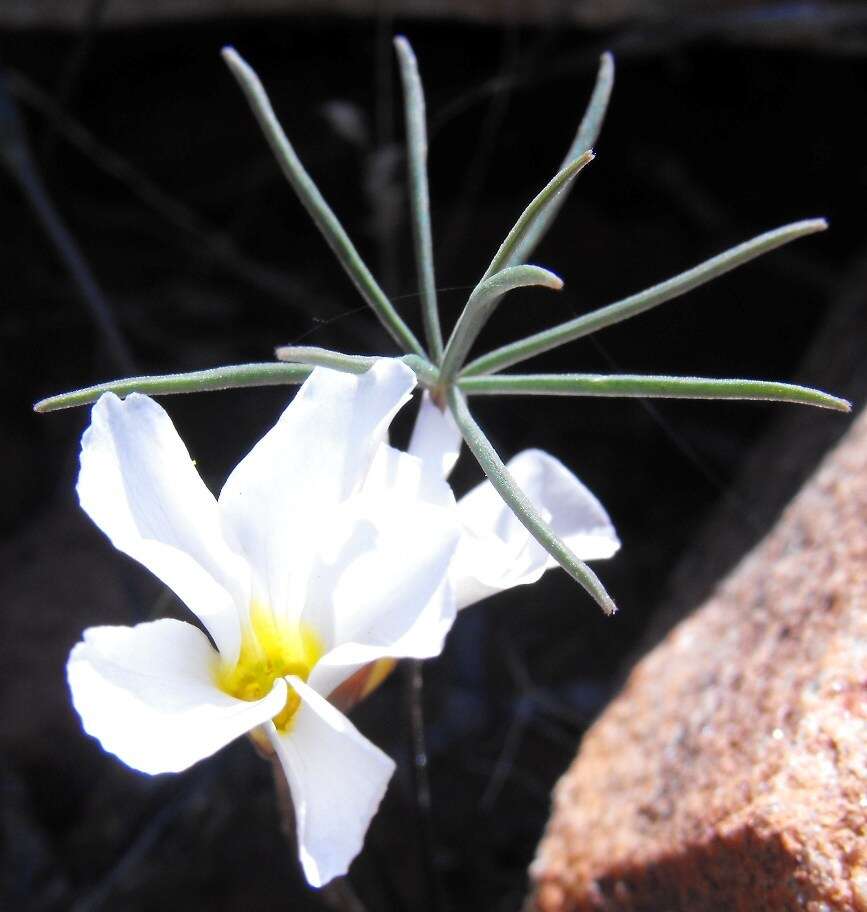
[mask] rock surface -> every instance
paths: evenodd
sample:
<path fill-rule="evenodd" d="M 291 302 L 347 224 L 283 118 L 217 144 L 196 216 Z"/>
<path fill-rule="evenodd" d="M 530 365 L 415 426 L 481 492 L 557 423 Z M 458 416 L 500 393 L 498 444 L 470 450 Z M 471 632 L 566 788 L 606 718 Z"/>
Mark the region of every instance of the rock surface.
<path fill-rule="evenodd" d="M 614 910 L 621 912 L 719 912 L 867 910 L 867 414 L 863 414 L 782 516 L 775 528 L 721 585 L 713 596 L 637 665 L 620 694 L 586 736 L 576 760 L 556 788 L 553 815 L 530 872 L 535 886 L 528 907 L 539 912 Z"/>

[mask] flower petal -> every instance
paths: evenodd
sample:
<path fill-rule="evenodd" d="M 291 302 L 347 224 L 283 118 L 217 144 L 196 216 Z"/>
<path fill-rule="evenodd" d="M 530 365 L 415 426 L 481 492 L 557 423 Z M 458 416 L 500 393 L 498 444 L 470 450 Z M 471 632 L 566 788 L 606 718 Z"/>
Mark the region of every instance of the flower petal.
<path fill-rule="evenodd" d="M 97 738 L 104 748 L 135 769 L 151 774 L 181 771 L 279 713 L 286 701 L 286 683 L 280 678 L 265 699 L 243 702 L 219 690 L 215 676 L 219 658 L 203 632 L 189 624 L 169 618 L 131 627 L 98 627 L 85 630 L 82 641 L 73 648 L 66 666 L 73 702 L 87 733 Z"/>
<path fill-rule="evenodd" d="M 451 577 L 459 609 L 499 591 L 538 580 L 545 570 L 558 565 L 525 528 L 487 480 L 459 500 L 458 509 L 465 531 L 451 569 Z M 619 548 L 620 543 L 610 519 L 598 499 L 567 469 L 555 458 L 540 450 L 526 450 L 511 460 L 508 467 L 515 480 L 545 517 L 555 531 L 582 561 L 611 557 Z"/>
<path fill-rule="evenodd" d="M 267 729 L 286 775 L 294 802 L 300 859 L 308 881 L 316 888 L 345 873 L 362 846 L 367 829 L 384 795 L 396 765 L 392 760 L 357 731 L 347 718 L 296 676 L 287 680 L 301 698 L 302 703 L 288 730 L 283 733 L 270 724 Z"/>
<path fill-rule="evenodd" d="M 233 471 L 218 499 L 227 536 L 253 566 L 257 576 L 254 596 L 268 604 L 274 612 L 287 610 L 286 606 L 302 604 L 311 549 L 319 538 L 326 535 L 332 509 L 358 489 L 395 413 L 408 399 L 416 379 L 412 371 L 396 359 L 382 359 L 363 375 L 352 375 L 316 367 L 274 427 Z"/>
<path fill-rule="evenodd" d="M 328 651 L 312 671 L 309 684 L 325 697 L 360 667 L 379 658 L 426 657 L 438 655 L 455 616 L 455 604 L 448 581 L 448 570 L 461 533 L 453 497 L 446 482 L 425 471 L 420 460 L 382 444 L 362 492 L 333 517 L 327 549 L 319 554 L 313 570 L 303 620 L 322 637 Z"/>
<path fill-rule="evenodd" d="M 462 436 L 449 409 L 442 411 L 435 405 L 427 391 L 422 396 L 419 410 L 411 437 L 408 452 L 421 459 L 423 463 L 444 478 L 448 478 L 459 456 L 462 443 Z"/>
<path fill-rule="evenodd" d="M 247 568 L 221 538 L 217 503 L 200 479 L 187 450 L 163 408 L 150 398 L 133 392 L 124 401 L 108 392 L 93 407 L 91 424 L 83 435 L 77 489 L 82 507 L 118 549 L 139 561 L 171 588 L 204 623 L 228 662 L 234 661 L 239 650 L 240 632 L 236 603 L 247 601 Z"/>

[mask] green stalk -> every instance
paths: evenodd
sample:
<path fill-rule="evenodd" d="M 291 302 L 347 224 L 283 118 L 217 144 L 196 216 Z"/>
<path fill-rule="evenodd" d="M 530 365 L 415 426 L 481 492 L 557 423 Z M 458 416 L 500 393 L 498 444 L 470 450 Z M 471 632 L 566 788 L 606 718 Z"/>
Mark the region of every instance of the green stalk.
<path fill-rule="evenodd" d="M 632 397 L 775 401 L 809 405 L 847 412 L 851 410 L 851 404 L 845 400 L 812 388 L 792 384 L 770 381 L 649 375 L 544 374 L 530 375 L 507 375 L 459 378 L 458 385 L 463 392 L 469 395 L 530 395 L 608 397 Z"/>
<path fill-rule="evenodd" d="M 88 404 L 98 399 L 103 393 L 110 392 L 123 396 L 133 392 L 162 395 L 199 392 L 246 387 L 301 384 L 309 375 L 312 368 L 305 365 L 273 363 L 251 363 L 176 374 L 145 376 L 116 380 L 46 398 L 34 404 L 34 411 L 42 413 Z"/>
<path fill-rule="evenodd" d="M 427 168 L 427 139 L 424 95 L 415 55 L 406 37 L 398 36 L 394 40 L 403 88 L 409 182 L 409 194 L 416 263 L 422 306 L 423 319 L 426 336 L 432 359 L 439 364 L 443 354 L 443 340 L 438 311 L 434 265 Z"/>
<path fill-rule="evenodd" d="M 630 318 L 677 297 L 761 255 L 799 238 L 824 230 L 827 226 L 825 219 L 814 219 L 793 223 L 763 234 L 718 255 L 681 274 L 648 289 L 592 312 L 497 349 L 471 362 L 462 372 L 466 376 L 493 373 L 542 353 Z"/>
<path fill-rule="evenodd" d="M 303 166 L 277 119 L 266 92 L 254 70 L 230 46 L 222 50 L 222 55 L 244 94 L 285 176 L 316 225 L 361 294 L 390 334 L 405 351 L 425 356 L 424 349 L 410 329 L 398 314 L 364 262 L 334 213 Z"/>
<path fill-rule="evenodd" d="M 615 604 L 594 572 L 572 552 L 543 519 L 536 508 L 517 485 L 503 462 L 469 411 L 462 393 L 455 386 L 448 389 L 448 401 L 456 422 L 466 442 L 494 487 L 519 520 L 540 544 L 588 593 L 600 606 L 606 614 L 611 615 L 617 610 Z"/>

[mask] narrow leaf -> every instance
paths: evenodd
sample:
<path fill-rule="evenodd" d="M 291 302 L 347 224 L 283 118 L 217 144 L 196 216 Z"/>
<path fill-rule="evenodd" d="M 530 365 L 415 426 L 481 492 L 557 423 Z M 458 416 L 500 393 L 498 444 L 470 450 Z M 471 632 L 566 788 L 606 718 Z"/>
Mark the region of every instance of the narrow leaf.
<path fill-rule="evenodd" d="M 364 373 L 374 365 L 378 359 L 372 356 L 350 355 L 318 347 L 302 346 L 282 346 L 274 350 L 278 361 L 321 366 L 344 372 L 358 374 Z"/>
<path fill-rule="evenodd" d="M 512 264 L 515 251 L 550 207 L 556 205 L 559 196 L 564 193 L 572 181 L 583 168 L 593 160 L 594 156 L 589 150 L 561 169 L 525 209 L 501 245 L 497 253 L 482 278 L 483 281 Z"/>
<path fill-rule="evenodd" d="M 452 378 L 462 365 L 481 330 L 492 314 L 502 297 L 510 291 L 520 287 L 541 286 L 560 291 L 564 283 L 557 275 L 541 267 L 526 265 L 507 268 L 485 279 L 476 286 L 462 312 L 449 339 L 443 359 L 441 372 L 444 379 Z"/>
<path fill-rule="evenodd" d="M 760 235 L 662 283 L 602 308 L 488 353 L 469 364 L 463 372 L 466 376 L 492 373 L 637 315 L 679 296 L 761 255 L 799 238 L 825 229 L 828 223 L 823 219 L 813 219 L 790 224 Z"/>
<path fill-rule="evenodd" d="M 400 317 L 362 259 L 334 213 L 301 163 L 293 147 L 284 132 L 274 112 L 266 92 L 254 70 L 230 46 L 222 50 L 222 55 L 244 94 L 284 174 L 307 211 L 363 297 L 398 344 L 408 352 L 424 355 L 424 349 L 410 329 Z"/>
<path fill-rule="evenodd" d="M 560 167 L 564 167 L 587 151 L 591 151 L 595 145 L 603 124 L 614 83 L 614 57 L 608 52 L 604 52 L 601 57 L 595 85 L 589 102 L 574 139 Z M 570 184 L 538 219 L 532 228 L 527 231 L 522 241 L 518 244 L 509 261 L 510 265 L 527 261 L 544 236 L 566 200 L 572 188 Z"/>
<path fill-rule="evenodd" d="M 606 614 L 613 614 L 616 610 L 615 604 L 594 572 L 573 553 L 545 521 L 523 491 L 517 486 L 505 465 L 469 411 L 462 393 L 452 386 L 448 392 L 449 406 L 466 442 L 494 487 L 519 520 L 547 552 L 578 582 L 599 605 Z"/>
<path fill-rule="evenodd" d="M 544 374 L 530 375 L 505 375 L 461 378 L 457 384 L 467 395 L 534 395 L 600 397 L 630 397 L 777 401 L 809 405 L 847 412 L 851 410 L 851 404 L 845 400 L 812 388 L 792 384 L 770 381 L 648 375 Z"/>
<path fill-rule="evenodd" d="M 406 37 L 398 36 L 394 40 L 403 88 L 409 182 L 409 194 L 416 262 L 426 339 L 433 359 L 439 364 L 443 353 L 443 341 L 438 310 L 434 266 L 427 169 L 427 138 L 424 94 L 415 55 Z"/>
<path fill-rule="evenodd" d="M 216 368 L 186 373 L 136 377 L 111 381 L 44 399 L 34 405 L 34 411 L 43 413 L 87 404 L 96 400 L 105 392 L 113 392 L 122 397 L 135 391 L 152 395 L 164 395 L 201 392 L 234 388 L 300 384 L 309 376 L 312 368 L 305 365 L 273 363 L 251 363 Z"/>
<path fill-rule="evenodd" d="M 374 365 L 381 358 L 374 356 L 350 355 L 318 347 L 304 346 L 284 346 L 276 349 L 275 354 L 278 360 L 299 364 L 323 366 L 340 371 L 357 374 L 364 373 Z M 435 385 L 438 379 L 438 373 L 435 367 L 424 358 L 414 355 L 405 355 L 399 359 L 413 370 L 419 379 L 427 385 Z"/>

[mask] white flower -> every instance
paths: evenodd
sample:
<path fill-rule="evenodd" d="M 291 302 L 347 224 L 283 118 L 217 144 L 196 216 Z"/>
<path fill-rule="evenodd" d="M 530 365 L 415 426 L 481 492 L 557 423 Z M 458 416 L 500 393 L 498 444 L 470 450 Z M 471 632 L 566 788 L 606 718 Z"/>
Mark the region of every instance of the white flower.
<path fill-rule="evenodd" d="M 559 566 L 531 535 L 488 481 L 484 481 L 457 502 L 463 532 L 449 574 L 458 608 L 463 608 L 502 590 L 537 581 L 547 569 Z M 554 530 L 580 559 L 586 561 L 609 558 L 618 551 L 620 543 L 610 518 L 598 499 L 560 462 L 542 450 L 530 449 L 518 454 L 506 465 L 513 477 Z M 423 397 L 408 451 L 422 459 L 429 479 L 447 478 L 458 459 L 462 438 L 450 412 L 441 412 L 426 392 Z"/>
<path fill-rule="evenodd" d="M 93 408 L 92 422 L 83 437 L 78 492 L 82 506 L 117 548 L 146 566 L 181 598 L 209 632 L 177 620 L 87 629 L 68 660 L 68 682 L 85 730 L 131 767 L 151 774 L 183 770 L 246 732 L 271 744 L 285 771 L 295 805 L 300 858 L 308 880 L 318 886 L 345 872 L 359 850 L 395 764 L 355 729 L 327 698 L 364 669 L 389 668 L 381 659 L 438 655 L 456 610 L 447 572 L 460 534 L 453 499 L 445 480 L 424 471 L 420 461 L 385 444 L 388 423 L 409 397 L 416 378 L 398 361 L 382 360 L 361 377 L 315 369 L 278 422 L 231 474 L 217 500 L 209 493 L 165 411 L 146 395 L 104 395 Z"/>

